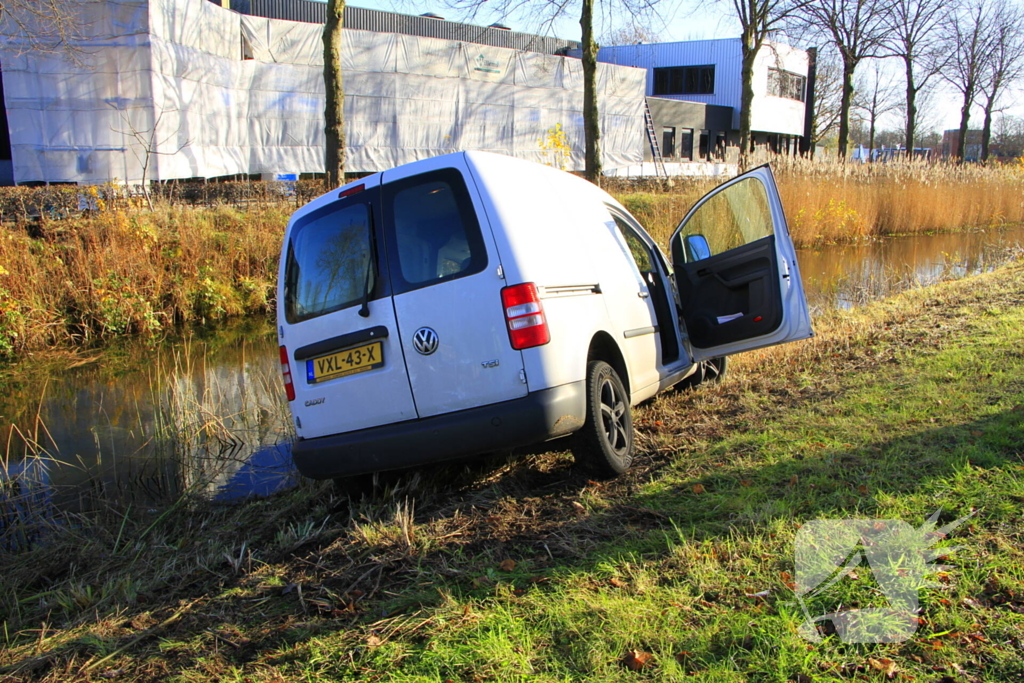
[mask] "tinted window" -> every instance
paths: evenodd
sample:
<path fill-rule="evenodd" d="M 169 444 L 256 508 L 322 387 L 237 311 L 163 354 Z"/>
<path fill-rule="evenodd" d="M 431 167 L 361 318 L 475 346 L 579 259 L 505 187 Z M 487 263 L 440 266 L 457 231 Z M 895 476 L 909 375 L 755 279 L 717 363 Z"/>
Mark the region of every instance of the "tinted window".
<path fill-rule="evenodd" d="M 364 202 L 342 206 L 333 205 L 308 216 L 306 221 L 293 229 L 288 250 L 285 277 L 285 318 L 292 323 L 322 315 L 361 302 L 365 286 L 372 292 L 376 284 L 376 271 L 370 267 L 370 206 Z"/>
<path fill-rule="evenodd" d="M 670 67 L 662 67 L 653 69 L 654 73 L 653 95 L 704 94 L 714 94 L 715 69 L 714 65 L 702 65 L 700 66 Z"/>
<path fill-rule="evenodd" d="M 441 171 L 417 176 L 389 184 L 385 189 L 388 227 L 388 241 L 395 294 L 479 272 L 486 266 L 486 255 L 474 209 L 461 175 L 452 168 Z"/>

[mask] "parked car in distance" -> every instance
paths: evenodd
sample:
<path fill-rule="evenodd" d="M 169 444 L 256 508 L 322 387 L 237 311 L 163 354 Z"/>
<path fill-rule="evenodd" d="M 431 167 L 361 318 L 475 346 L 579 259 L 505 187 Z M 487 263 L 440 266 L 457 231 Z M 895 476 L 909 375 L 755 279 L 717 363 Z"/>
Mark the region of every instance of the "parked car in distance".
<path fill-rule="evenodd" d="M 576 459 L 602 477 L 625 472 L 634 456 L 632 407 L 709 368 L 720 367 L 729 354 L 810 337 L 812 330 L 794 251 L 771 170 L 764 165 L 721 185 L 692 208 L 670 240 L 671 265 L 647 232 L 617 201 L 596 186 L 568 173 L 514 158 L 482 152 L 462 152 L 424 160 L 367 176 L 310 202 L 292 215 L 284 238 L 279 277 L 277 317 L 282 370 L 297 436 L 292 455 L 299 472 L 311 478 L 340 478 L 515 447 L 575 434 Z"/>

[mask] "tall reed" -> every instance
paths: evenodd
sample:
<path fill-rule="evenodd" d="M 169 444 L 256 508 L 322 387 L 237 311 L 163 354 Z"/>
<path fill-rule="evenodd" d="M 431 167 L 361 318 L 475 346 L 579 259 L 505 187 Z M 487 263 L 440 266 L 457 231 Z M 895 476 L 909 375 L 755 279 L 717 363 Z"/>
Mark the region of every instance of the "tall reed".
<path fill-rule="evenodd" d="M 993 227 L 1024 223 L 1024 171 L 1018 166 L 985 167 L 976 164 L 930 163 L 911 161 L 877 164 L 842 163 L 833 158 L 810 160 L 801 157 L 759 156 L 755 163 L 770 163 L 776 176 L 794 242 L 799 248 L 888 236 Z M 677 224 L 692 205 L 718 183 L 706 180 L 680 179 L 666 193 L 617 192 L 617 198 L 641 220 L 659 243 L 666 244 Z"/>
<path fill-rule="evenodd" d="M 87 216 L 0 230 L 0 355 L 9 355 L 20 350 L 64 343 L 85 343 L 124 334 L 151 334 L 181 322 L 214 320 L 250 313 L 265 314 L 271 310 L 281 239 L 291 206 L 260 205 L 244 211 L 225 206 L 211 208 L 157 207 L 153 212 L 136 209 L 105 211 Z"/>

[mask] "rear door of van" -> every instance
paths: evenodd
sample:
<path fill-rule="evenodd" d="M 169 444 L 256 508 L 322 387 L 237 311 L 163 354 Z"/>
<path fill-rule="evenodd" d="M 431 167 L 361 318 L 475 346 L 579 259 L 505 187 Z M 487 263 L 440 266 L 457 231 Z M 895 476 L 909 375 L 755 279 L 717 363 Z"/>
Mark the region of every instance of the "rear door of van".
<path fill-rule="evenodd" d="M 417 418 L 391 293 L 382 229 L 381 194 L 372 176 L 362 183 L 339 191 L 342 196 L 296 218 L 289 231 L 282 264 L 280 298 L 281 342 L 287 354 L 295 395 L 292 408 L 299 437 L 314 438 Z"/>
<path fill-rule="evenodd" d="M 528 393 L 521 352 L 511 347 L 501 294 L 505 283 L 495 242 L 475 182 L 462 154 L 447 156 L 384 172 L 382 190 L 383 224 L 398 333 L 407 368 L 417 413 L 422 418 L 523 397 Z"/>

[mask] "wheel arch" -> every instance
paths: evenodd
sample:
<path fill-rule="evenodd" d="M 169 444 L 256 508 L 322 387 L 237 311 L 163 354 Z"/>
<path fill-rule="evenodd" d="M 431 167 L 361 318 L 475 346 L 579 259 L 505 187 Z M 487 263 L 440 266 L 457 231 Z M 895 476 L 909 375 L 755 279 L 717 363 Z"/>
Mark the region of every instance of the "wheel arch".
<path fill-rule="evenodd" d="M 628 368 L 623 355 L 611 335 L 601 329 L 592 336 L 587 355 L 587 363 L 596 360 L 601 360 L 611 365 L 619 376 L 630 398 L 632 393 Z"/>

